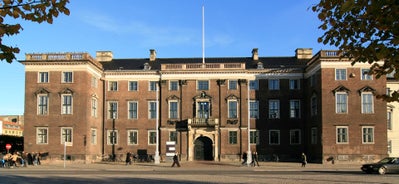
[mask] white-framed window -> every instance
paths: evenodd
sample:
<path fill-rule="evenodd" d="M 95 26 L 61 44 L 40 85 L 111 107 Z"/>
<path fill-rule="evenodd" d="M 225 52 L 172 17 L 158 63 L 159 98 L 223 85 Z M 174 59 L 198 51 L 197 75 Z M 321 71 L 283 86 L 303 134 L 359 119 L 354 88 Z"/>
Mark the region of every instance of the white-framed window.
<path fill-rule="evenodd" d="M 47 94 L 39 94 L 37 97 L 37 106 L 38 104 L 37 110 L 37 114 L 40 115 L 47 115 L 48 113 L 48 111 L 49 99 Z"/>
<path fill-rule="evenodd" d="M 74 142 L 73 141 L 73 128 L 69 127 L 61 127 L 61 144 L 64 144 L 65 142 L 70 143 Z"/>
<path fill-rule="evenodd" d="M 229 80 L 228 87 L 229 90 L 237 90 L 238 82 L 238 80 Z"/>
<path fill-rule="evenodd" d="M 149 81 L 149 91 L 157 91 L 157 89 L 158 81 Z"/>
<path fill-rule="evenodd" d="M 271 90 L 277 90 L 281 89 L 279 87 L 279 79 L 269 79 L 268 82 L 268 89 Z"/>
<path fill-rule="evenodd" d="M 336 129 L 336 143 L 339 144 L 347 144 L 349 143 L 348 126 L 337 126 Z"/>
<path fill-rule="evenodd" d="M 198 80 L 197 83 L 197 90 L 209 90 L 209 81 L 207 80 Z"/>
<path fill-rule="evenodd" d="M 94 97 L 92 97 L 91 102 L 91 116 L 93 117 L 97 117 L 98 102 L 96 98 Z"/>
<path fill-rule="evenodd" d="M 228 132 L 229 134 L 229 144 L 237 144 L 238 140 L 238 135 L 237 131 L 230 131 Z"/>
<path fill-rule="evenodd" d="M 373 79 L 372 75 L 369 74 L 370 70 L 371 69 L 361 69 L 361 80 L 373 80 Z"/>
<path fill-rule="evenodd" d="M 36 130 L 36 144 L 48 144 L 48 127 L 37 127 Z"/>
<path fill-rule="evenodd" d="M 290 144 L 294 145 L 301 144 L 301 131 L 298 129 L 293 129 L 291 130 L 290 131 Z"/>
<path fill-rule="evenodd" d="M 169 118 L 171 119 L 175 119 L 179 118 L 178 113 L 178 101 L 169 101 Z"/>
<path fill-rule="evenodd" d="M 317 144 L 318 140 L 317 142 L 318 139 L 317 127 L 316 129 L 316 127 L 312 127 L 311 130 L 311 144 Z"/>
<path fill-rule="evenodd" d="M 72 83 L 73 81 L 73 72 L 68 71 L 66 72 L 62 72 L 62 83 Z"/>
<path fill-rule="evenodd" d="M 292 90 L 299 90 L 300 88 L 300 80 L 298 79 L 290 79 L 289 82 L 289 89 Z"/>
<path fill-rule="evenodd" d="M 253 118 L 258 119 L 259 117 L 259 102 L 255 100 L 251 100 L 250 103 L 250 118 Z"/>
<path fill-rule="evenodd" d="M 38 72 L 38 83 L 49 83 L 49 72 Z"/>
<path fill-rule="evenodd" d="M 280 130 L 269 130 L 269 144 L 272 145 L 279 145 L 280 143 Z"/>
<path fill-rule="evenodd" d="M 109 81 L 108 84 L 108 90 L 111 91 L 118 91 L 118 82 L 116 81 Z"/>
<path fill-rule="evenodd" d="M 369 114 L 374 113 L 373 95 L 371 92 L 363 92 L 361 95 L 361 102 L 362 104 L 361 109 L 363 114 Z"/>
<path fill-rule="evenodd" d="M 311 112 L 311 116 L 316 116 L 317 114 L 317 99 L 316 95 L 312 95 L 310 103 L 311 105 L 310 104 Z"/>
<path fill-rule="evenodd" d="M 259 143 L 259 131 L 257 130 L 250 130 L 250 144 L 254 144 L 258 145 Z"/>
<path fill-rule="evenodd" d="M 96 88 L 98 87 L 98 79 L 96 77 L 92 76 L 91 79 L 91 87 Z"/>
<path fill-rule="evenodd" d="M 136 101 L 129 101 L 128 104 L 128 119 L 138 119 L 138 102 Z"/>
<path fill-rule="evenodd" d="M 335 69 L 335 80 L 347 80 L 347 70 L 345 69 Z"/>
<path fill-rule="evenodd" d="M 392 112 L 393 114 L 392 109 L 389 109 L 387 112 L 387 128 L 388 130 L 392 130 Z"/>
<path fill-rule="evenodd" d="M 62 109 L 61 110 L 61 114 L 72 114 L 73 100 L 72 95 L 70 94 L 62 94 L 61 96 L 62 100 L 61 105 Z"/>
<path fill-rule="evenodd" d="M 137 145 L 138 143 L 138 131 L 136 130 L 128 130 L 127 133 L 127 139 L 128 145 Z"/>
<path fill-rule="evenodd" d="M 118 130 L 107 130 L 107 145 L 117 145 L 118 143 L 119 138 L 118 135 Z"/>
<path fill-rule="evenodd" d="M 392 154 L 392 140 L 389 139 L 388 142 L 387 148 L 388 154 Z"/>
<path fill-rule="evenodd" d="M 290 118 L 300 118 L 300 100 L 290 100 Z"/>
<path fill-rule="evenodd" d="M 169 131 L 169 141 L 175 141 L 173 142 L 177 143 L 177 131 Z"/>
<path fill-rule="evenodd" d="M 172 91 L 177 91 L 179 88 L 179 82 L 177 81 L 169 81 L 169 90 Z"/>
<path fill-rule="evenodd" d="M 108 104 L 108 112 L 107 112 L 109 120 L 110 119 L 117 119 L 118 117 L 118 102 L 114 101 L 109 101 Z"/>
<path fill-rule="evenodd" d="M 97 129 L 93 128 L 91 130 L 91 140 L 90 140 L 92 145 L 96 145 L 97 143 Z"/>
<path fill-rule="evenodd" d="M 249 86 L 250 90 L 258 90 L 259 89 L 259 85 L 258 80 L 249 80 Z"/>
<path fill-rule="evenodd" d="M 374 127 L 372 126 L 363 126 L 362 129 L 362 143 L 365 144 L 374 144 Z"/>
<path fill-rule="evenodd" d="M 338 92 L 335 94 L 336 100 L 336 113 L 340 114 L 344 113 L 348 113 L 348 94 L 345 92 Z"/>
<path fill-rule="evenodd" d="M 228 103 L 228 118 L 233 119 L 237 118 L 238 116 L 237 108 L 238 104 L 236 100 L 229 100 Z"/>
<path fill-rule="evenodd" d="M 128 85 L 129 83 L 129 91 L 138 91 L 138 81 L 129 81 Z"/>
<path fill-rule="evenodd" d="M 269 100 L 269 119 L 279 119 L 280 117 L 280 101 L 278 100 Z"/>
<path fill-rule="evenodd" d="M 156 131 L 154 130 L 149 130 L 148 133 L 148 145 L 155 145 L 157 142 L 156 137 L 157 139 Z"/>
<path fill-rule="evenodd" d="M 157 115 L 157 102 L 155 101 L 149 101 L 148 104 L 148 119 L 156 119 Z"/>

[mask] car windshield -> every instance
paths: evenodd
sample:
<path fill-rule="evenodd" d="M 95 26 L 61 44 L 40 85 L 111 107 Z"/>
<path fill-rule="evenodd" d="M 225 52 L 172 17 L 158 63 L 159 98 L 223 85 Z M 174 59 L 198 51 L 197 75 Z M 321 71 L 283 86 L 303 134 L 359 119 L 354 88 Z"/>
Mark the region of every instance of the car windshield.
<path fill-rule="evenodd" d="M 394 159 L 395 158 L 385 158 L 383 159 L 378 162 L 379 163 L 392 163 Z"/>

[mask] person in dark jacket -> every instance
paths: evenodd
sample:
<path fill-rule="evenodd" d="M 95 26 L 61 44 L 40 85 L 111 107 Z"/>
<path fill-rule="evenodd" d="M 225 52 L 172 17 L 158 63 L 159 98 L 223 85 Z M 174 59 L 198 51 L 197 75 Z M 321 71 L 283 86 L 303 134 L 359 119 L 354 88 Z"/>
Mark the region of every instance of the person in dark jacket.
<path fill-rule="evenodd" d="M 132 156 L 131 152 L 127 152 L 126 156 L 126 160 L 124 161 L 126 161 L 126 165 L 131 165 L 132 163 Z"/>
<path fill-rule="evenodd" d="M 306 167 L 307 161 L 307 160 L 306 156 L 303 152 L 301 158 L 302 167 Z"/>
<path fill-rule="evenodd" d="M 176 152 L 175 155 L 173 157 L 173 163 L 171 167 L 174 167 L 176 163 L 177 167 L 180 167 L 179 160 Z"/>

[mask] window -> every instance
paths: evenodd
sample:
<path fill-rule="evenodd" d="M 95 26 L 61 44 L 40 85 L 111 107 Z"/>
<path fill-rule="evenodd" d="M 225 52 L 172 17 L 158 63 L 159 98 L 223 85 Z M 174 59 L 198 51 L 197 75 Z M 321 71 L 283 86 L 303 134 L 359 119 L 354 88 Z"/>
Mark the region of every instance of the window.
<path fill-rule="evenodd" d="M 62 83 L 72 83 L 73 81 L 73 73 L 71 72 L 62 72 Z"/>
<path fill-rule="evenodd" d="M 128 145 L 137 145 L 138 143 L 138 131 L 136 130 L 128 130 L 127 132 L 128 138 L 127 136 L 128 141 Z"/>
<path fill-rule="evenodd" d="M 38 75 L 38 82 L 41 83 L 48 83 L 49 81 L 49 73 L 47 72 L 39 72 Z"/>
<path fill-rule="evenodd" d="M 387 148 L 388 154 L 392 154 L 392 140 L 388 140 L 388 144 L 387 147 L 388 149 Z"/>
<path fill-rule="evenodd" d="M 364 126 L 366 127 L 362 127 L 362 143 L 365 144 L 373 144 L 374 142 L 374 127 L 370 126 Z"/>
<path fill-rule="evenodd" d="M 311 144 L 317 144 L 317 129 L 318 128 L 315 127 L 311 128 Z"/>
<path fill-rule="evenodd" d="M 111 119 L 117 119 L 118 115 L 118 103 L 116 102 L 108 102 L 108 118 Z"/>
<path fill-rule="evenodd" d="M 91 101 L 91 116 L 93 117 L 97 117 L 97 112 L 98 104 L 97 99 L 93 97 Z"/>
<path fill-rule="evenodd" d="M 38 103 L 37 101 L 38 107 L 38 115 L 47 115 L 48 113 L 48 98 L 47 94 L 42 94 L 38 95 Z"/>
<path fill-rule="evenodd" d="M 237 144 L 237 131 L 229 131 L 229 144 Z"/>
<path fill-rule="evenodd" d="M 346 75 L 347 77 L 346 71 L 348 70 L 344 69 L 336 69 L 335 72 L 335 80 L 347 80 Z"/>
<path fill-rule="evenodd" d="M 169 90 L 172 91 L 177 91 L 178 89 L 178 83 L 179 85 L 178 81 L 170 81 L 169 84 Z"/>
<path fill-rule="evenodd" d="M 91 143 L 92 145 L 96 145 L 97 143 L 97 129 L 91 129 Z"/>
<path fill-rule="evenodd" d="M 279 79 L 269 79 L 268 82 L 268 86 L 269 90 L 279 90 Z"/>
<path fill-rule="evenodd" d="M 148 132 L 148 144 L 151 145 L 155 145 L 157 141 L 156 138 L 156 131 L 152 130 L 151 130 L 149 131 Z"/>
<path fill-rule="evenodd" d="M 290 100 L 290 118 L 300 118 L 300 100 Z"/>
<path fill-rule="evenodd" d="M 257 118 L 255 119 L 259 118 L 259 107 L 258 103 L 259 105 L 258 101 L 250 101 L 250 118 Z"/>
<path fill-rule="evenodd" d="M 250 133 L 250 144 L 254 144 L 258 145 L 259 143 L 259 131 L 255 130 L 251 130 Z"/>
<path fill-rule="evenodd" d="M 387 128 L 388 130 L 392 130 L 392 110 L 391 109 L 387 111 Z"/>
<path fill-rule="evenodd" d="M 237 80 L 229 80 L 229 81 L 228 85 L 230 86 L 228 86 L 229 90 L 237 90 L 238 82 Z"/>
<path fill-rule="evenodd" d="M 335 94 L 336 98 L 336 113 L 347 113 L 347 102 L 348 104 L 347 97 L 347 93 L 343 92 L 338 92 Z"/>
<path fill-rule="evenodd" d="M 311 116 L 313 116 L 317 115 L 317 99 L 316 95 L 313 95 L 311 98 Z"/>
<path fill-rule="evenodd" d="M 316 78 L 313 74 L 312 77 L 311 75 L 309 79 L 310 87 L 314 87 L 316 83 Z"/>
<path fill-rule="evenodd" d="M 249 86 L 250 90 L 258 90 L 258 80 L 250 80 L 249 82 Z"/>
<path fill-rule="evenodd" d="M 149 84 L 149 91 L 156 91 L 157 89 L 157 85 L 158 81 L 150 81 Z"/>
<path fill-rule="evenodd" d="M 279 105 L 279 100 L 269 100 L 269 119 L 278 119 L 279 117 L 280 112 Z"/>
<path fill-rule="evenodd" d="M 136 101 L 129 101 L 128 104 L 128 119 L 137 119 L 138 117 L 138 102 Z"/>
<path fill-rule="evenodd" d="M 69 143 L 73 143 L 72 142 L 73 133 L 72 128 L 68 127 L 64 127 L 62 128 L 61 129 L 61 144 L 64 144 L 65 142 Z"/>
<path fill-rule="evenodd" d="M 336 128 L 336 133 L 337 137 L 336 142 L 339 144 L 347 144 L 349 142 L 348 137 L 348 127 L 346 126 L 339 126 L 337 127 Z"/>
<path fill-rule="evenodd" d="M 209 90 L 209 81 L 205 80 L 201 80 L 197 81 L 197 90 Z"/>
<path fill-rule="evenodd" d="M 169 104 L 169 118 L 172 119 L 177 119 L 178 117 L 178 102 L 176 101 L 170 101 Z"/>
<path fill-rule="evenodd" d="M 196 117 L 199 118 L 205 118 L 205 119 L 209 118 L 210 114 L 210 103 L 207 101 L 199 101 L 201 102 L 197 102 L 197 112 Z"/>
<path fill-rule="evenodd" d="M 361 69 L 361 80 L 372 80 L 372 75 L 369 74 L 370 70 L 371 69 Z"/>
<path fill-rule="evenodd" d="M 290 90 L 299 90 L 300 88 L 300 80 L 298 79 L 290 79 L 289 82 L 289 86 Z"/>
<path fill-rule="evenodd" d="M 129 91 L 138 91 L 138 82 L 136 81 L 129 81 Z"/>
<path fill-rule="evenodd" d="M 237 118 L 237 101 L 233 100 L 229 100 L 231 101 L 228 101 L 228 118 L 233 119 Z"/>
<path fill-rule="evenodd" d="M 48 128 L 46 127 L 37 127 L 36 130 L 36 143 L 39 144 L 48 144 Z"/>
<path fill-rule="evenodd" d="M 62 102 L 62 107 L 61 114 L 72 114 L 72 95 L 68 94 L 63 94 L 62 96 L 61 94 Z"/>
<path fill-rule="evenodd" d="M 290 130 L 290 144 L 301 144 L 301 131 L 298 129 L 293 129 L 295 130 Z"/>
<path fill-rule="evenodd" d="M 177 143 L 177 132 L 175 131 L 170 131 L 169 134 L 169 141 L 175 141 L 173 142 Z"/>
<path fill-rule="evenodd" d="M 148 118 L 151 119 L 155 119 L 157 116 L 157 102 L 155 101 L 152 101 L 148 102 Z"/>
<path fill-rule="evenodd" d="M 118 144 L 118 131 L 116 130 L 107 130 L 107 145 L 113 145 Z"/>
<path fill-rule="evenodd" d="M 93 76 L 91 79 L 91 87 L 96 88 L 98 87 L 98 79 L 97 78 Z"/>
<path fill-rule="evenodd" d="M 279 145 L 280 143 L 280 130 L 269 130 L 269 144 L 272 145 Z"/>
<path fill-rule="evenodd" d="M 109 81 L 109 91 L 118 91 L 118 82 L 116 81 Z"/>
<path fill-rule="evenodd" d="M 362 102 L 362 108 L 361 106 L 362 112 L 363 114 L 367 114 L 374 113 L 373 102 L 373 94 L 368 92 L 364 93 L 361 94 Z"/>

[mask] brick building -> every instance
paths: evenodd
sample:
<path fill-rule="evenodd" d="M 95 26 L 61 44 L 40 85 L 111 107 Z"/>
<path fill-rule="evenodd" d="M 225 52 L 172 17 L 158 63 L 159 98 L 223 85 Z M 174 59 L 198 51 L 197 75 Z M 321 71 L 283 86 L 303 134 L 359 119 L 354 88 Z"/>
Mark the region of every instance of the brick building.
<path fill-rule="evenodd" d="M 242 154 L 248 150 L 257 151 L 261 160 L 272 160 L 276 155 L 281 160 L 291 161 L 298 160 L 302 152 L 307 153 L 310 161 L 323 162 L 330 156 L 342 161 L 362 161 L 387 156 L 387 128 L 386 103 L 375 98 L 375 94 L 386 93 L 386 78 L 376 79 L 366 73 L 370 65 L 362 64 L 351 65 L 349 60 L 339 57 L 338 51 L 321 51 L 313 56 L 312 49 L 297 49 L 295 56 L 279 57 L 260 57 L 257 49 L 252 49 L 252 57 L 190 58 L 156 58 L 156 50 L 150 50 L 150 58 L 136 59 L 114 59 L 111 51 L 98 51 L 95 59 L 86 53 L 68 53 L 26 54 L 26 59 L 20 62 L 25 65 L 26 74 L 25 101 L 25 151 L 32 152 L 37 151 L 48 152 L 52 159 L 62 158 L 65 142 L 68 146 L 68 153 L 72 158 L 92 161 L 114 152 L 121 159 L 127 151 L 144 152 L 153 155 L 158 151 L 164 161 L 171 152 L 178 152 L 182 160 L 239 160 Z"/>

